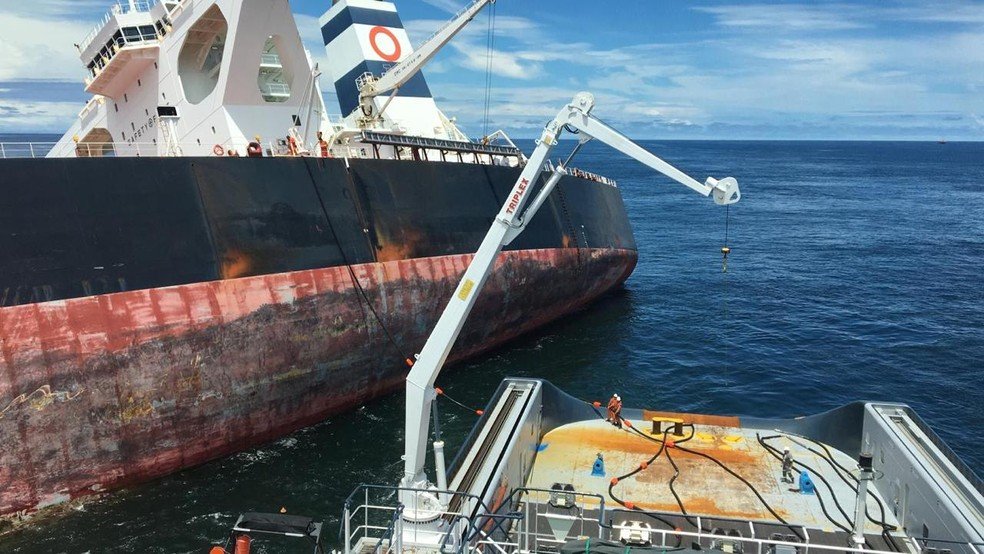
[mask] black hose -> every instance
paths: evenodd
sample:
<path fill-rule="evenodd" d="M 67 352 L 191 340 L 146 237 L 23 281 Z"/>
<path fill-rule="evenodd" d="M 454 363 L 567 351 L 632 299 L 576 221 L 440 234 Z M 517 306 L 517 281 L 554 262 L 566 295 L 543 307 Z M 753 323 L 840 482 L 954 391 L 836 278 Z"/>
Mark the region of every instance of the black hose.
<path fill-rule="evenodd" d="M 677 530 L 676 526 L 664 518 L 654 513 L 646 511 L 634 506 L 630 507 L 626 506 L 626 503 L 614 494 L 613 489 L 616 483 L 610 483 L 609 488 L 609 495 L 613 500 L 624 508 L 644 514 L 660 522 L 673 531 Z M 680 546 L 682 542 L 682 536 L 676 535 L 678 542 L 676 546 Z"/>
<path fill-rule="evenodd" d="M 771 515 L 788 528 L 801 540 L 806 540 L 797 529 L 778 514 L 752 484 L 712 456 L 680 446 L 678 445 L 692 439 L 695 434 L 695 426 L 691 423 L 685 425 L 691 427 L 691 435 L 678 441 L 674 441 L 675 447 L 685 452 L 710 460 L 747 486 L 754 494 Z M 666 447 L 665 438 L 669 430 L 663 431 L 664 440 L 659 440 L 645 434 L 634 427 L 629 427 L 630 431 L 647 440 L 659 443 L 661 447 L 650 460 L 647 465 L 656 460 Z M 613 494 L 614 482 L 609 487 L 609 495 L 618 503 L 624 506 L 625 504 Z M 642 470 L 641 466 L 622 477 L 616 478 L 619 480 L 630 477 Z M 668 525 L 669 523 L 654 514 L 633 508 L 659 520 Z M 600 412 L 592 405 L 593 410 L 601 417 Z M 671 486 L 671 491 L 676 495 Z M 625 420 L 619 416 L 620 420 Z"/>
<path fill-rule="evenodd" d="M 840 529 L 850 534 L 852 530 L 838 522 L 829 514 L 818 489 L 815 495 L 819 503 L 822 511 L 826 518 L 833 524 Z M 843 514 L 843 510 L 841 509 L 831 486 L 827 481 L 812 468 L 801 462 L 794 460 L 794 464 L 800 466 L 809 471 L 823 482 L 828 488 L 836 504 Z M 781 461 L 782 457 L 775 448 L 765 443 L 763 439 L 757 433 L 756 437 L 761 445 L 773 456 Z M 800 470 L 794 467 L 793 470 L 800 474 Z M 852 520 L 844 514 L 850 524 Z"/>
<path fill-rule="evenodd" d="M 801 540 L 805 540 L 798 530 L 784 519 L 773 509 L 752 484 L 718 460 L 712 456 L 683 447 L 678 445 L 692 439 L 695 434 L 695 428 L 693 424 L 685 424 L 691 428 L 691 432 L 690 436 L 675 442 L 675 447 L 685 452 L 702 457 L 711 461 L 720 467 L 743 483 L 752 491 L 762 504 L 770 513 L 774 517 L 788 528 Z M 661 442 L 651 437 L 632 427 L 630 429 L 638 435 L 650 441 Z M 668 434 L 664 431 L 664 438 Z M 633 474 L 639 470 L 638 468 Z"/>
<path fill-rule="evenodd" d="M 679 468 L 673 460 L 670 453 L 670 449 L 667 449 L 665 453 L 667 459 L 673 468 L 675 473 L 668 483 L 669 488 L 675 499 L 682 513 L 690 524 L 704 533 L 706 531 L 700 523 L 699 519 L 695 524 L 692 517 L 688 514 L 682 501 L 678 494 L 677 494 L 673 485 L 679 474 Z"/>
<path fill-rule="evenodd" d="M 824 459 L 833 467 L 843 471 L 856 484 L 853 484 L 836 469 L 837 475 L 856 492 L 858 492 L 858 484 L 860 480 L 856 477 L 846 468 L 836 461 L 829 449 L 826 445 L 808 437 L 796 436 L 813 443 L 821 447 L 824 451 L 825 455 L 818 452 L 811 448 L 807 447 L 810 451 Z M 872 495 L 879 508 L 880 516 L 880 521 L 875 519 L 869 514 L 866 505 L 866 516 L 868 520 L 887 529 L 892 531 L 897 530 L 896 526 L 888 524 L 885 517 L 885 509 L 883 503 L 877 495 Z"/>
<path fill-rule="evenodd" d="M 762 496 L 756 488 L 752 484 L 718 460 L 710 455 L 680 446 L 676 446 L 679 450 L 710 460 L 743 483 L 752 491 L 766 509 L 779 521 L 785 525 L 798 536 L 799 540 L 804 540 L 803 536 L 798 533 L 800 532 L 790 524 L 775 511 Z"/>
<path fill-rule="evenodd" d="M 624 501 L 615 495 L 614 490 L 615 485 L 622 480 L 633 476 L 644 469 L 641 464 L 636 469 L 622 476 L 616 477 L 614 482 L 610 483 L 608 491 L 609 496 L 617 503 L 625 508 L 642 513 L 660 522 L 676 532 L 676 526 L 664 518 L 658 515 L 638 508 L 634 506 L 629 508 Z M 664 451 L 665 447 L 665 442 L 654 439 L 653 440 L 660 443 L 660 447 L 657 451 L 647 462 L 647 466 L 655 462 Z M 680 549 L 682 542 L 682 537 L 676 534 L 677 540 L 677 544 L 675 549 Z M 592 405 L 599 417 L 602 417 L 596 408 Z M 630 427 L 633 431 L 636 429 Z M 666 435 L 664 431 L 664 440 Z"/>
<path fill-rule="evenodd" d="M 823 453 L 807 446 L 806 449 L 823 459 L 832 467 L 837 475 L 857 494 L 859 490 L 859 479 L 853 475 L 850 471 L 834 459 L 833 455 L 825 444 L 808 437 L 789 434 L 793 436 L 803 439 L 817 445 L 823 449 Z M 866 505 L 865 510 L 866 519 L 871 522 L 882 527 L 881 536 L 891 550 L 897 552 L 902 551 L 889 532 L 897 530 L 896 526 L 891 525 L 886 522 L 884 505 L 877 495 L 872 495 L 879 509 L 881 519 L 877 520 L 871 516 Z M 767 440 L 780 437 L 779 435 L 773 435 L 762 439 Z M 849 476 L 850 480 L 843 475 Z"/>

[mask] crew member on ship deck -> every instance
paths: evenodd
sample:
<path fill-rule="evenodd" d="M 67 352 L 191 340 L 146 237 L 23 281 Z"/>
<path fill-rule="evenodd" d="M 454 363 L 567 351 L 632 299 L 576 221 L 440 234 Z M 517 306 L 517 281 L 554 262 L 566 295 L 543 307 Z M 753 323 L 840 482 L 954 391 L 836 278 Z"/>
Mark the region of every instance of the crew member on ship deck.
<path fill-rule="evenodd" d="M 256 135 L 253 141 L 250 142 L 247 147 L 247 157 L 263 157 L 263 150 L 260 141 L 261 140 L 259 135 Z"/>
<path fill-rule="evenodd" d="M 793 483 L 794 481 L 792 471 L 794 461 L 788 446 L 783 449 L 782 468 L 782 482 Z"/>
<path fill-rule="evenodd" d="M 320 157 L 325 158 L 329 157 L 329 146 L 327 141 L 323 137 L 322 131 L 317 131 L 317 145 L 318 143 Z"/>
<path fill-rule="evenodd" d="M 621 419 L 622 402 L 618 394 L 613 394 L 607 405 L 608 415 L 607 420 L 617 427 L 622 428 Z"/>

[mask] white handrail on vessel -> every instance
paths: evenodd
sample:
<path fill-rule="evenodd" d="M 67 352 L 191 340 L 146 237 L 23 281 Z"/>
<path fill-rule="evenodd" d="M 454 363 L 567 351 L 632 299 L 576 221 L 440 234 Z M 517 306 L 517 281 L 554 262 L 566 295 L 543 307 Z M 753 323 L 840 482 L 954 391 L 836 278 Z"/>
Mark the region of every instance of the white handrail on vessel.
<path fill-rule="evenodd" d="M 95 65 L 90 68 L 89 73 L 91 78 L 97 78 L 116 56 L 119 51 L 131 46 L 144 47 L 153 46 L 160 41 L 163 37 L 155 31 L 154 33 L 144 32 L 131 36 L 123 35 L 116 38 L 113 42 L 113 47 L 108 50 L 108 57 L 102 56 L 98 56 L 95 61 Z M 85 81 L 87 85 L 91 83 L 91 79 L 86 77 Z"/>
<path fill-rule="evenodd" d="M 270 53 L 262 53 L 261 56 L 261 65 L 272 66 L 278 67 L 282 66 L 281 58 L 278 54 Z"/>
<path fill-rule="evenodd" d="M 145 142 L 136 142 L 124 144 L 109 142 L 80 142 L 74 145 L 80 157 L 167 157 L 158 153 L 161 143 Z M 31 142 L 0 142 L 0 159 L 37 158 L 44 158 L 60 143 L 52 142 L 29 141 Z M 179 146 L 193 151 L 197 149 L 202 151 L 204 155 L 210 155 L 215 145 L 206 145 L 195 143 L 180 143 Z M 241 156 L 246 154 L 230 141 L 218 144 L 226 150 L 236 148 Z"/>
<path fill-rule="evenodd" d="M 75 145 L 77 157 L 171 157 L 160 150 L 162 143 L 146 142 L 137 142 L 125 144 L 109 142 L 80 142 Z M 28 141 L 30 142 L 0 142 L 0 159 L 45 158 L 60 143 L 50 142 Z M 330 148 L 331 157 L 354 159 L 386 159 L 409 160 L 413 158 L 401 149 L 397 149 L 394 158 L 384 158 L 377 155 L 371 145 L 357 143 L 353 145 L 345 144 L 334 144 Z M 213 150 L 215 146 L 221 146 L 224 152 L 222 156 L 227 157 L 229 149 L 235 151 L 237 157 L 246 157 L 245 144 L 228 140 L 211 146 L 194 142 L 175 144 L 181 151 L 190 153 L 186 156 L 220 157 Z M 567 167 L 569 176 L 593 181 L 613 187 L 618 186 L 616 181 L 604 176 L 572 167 Z M 290 157 L 289 149 L 284 141 L 272 141 L 264 144 L 264 156 L 275 157 Z M 466 154 L 467 159 L 457 160 L 453 157 L 447 158 L 442 161 L 485 165 L 500 165 L 496 160 L 487 156 L 478 156 Z M 320 157 L 320 149 L 316 143 L 309 145 L 299 144 L 299 156 Z M 87 104 L 79 116 L 87 113 L 94 107 Z M 522 160 L 518 165 L 525 165 Z"/>
<path fill-rule="evenodd" d="M 139 13 L 148 12 L 153 6 L 157 4 L 158 0 L 134 0 L 132 7 L 130 1 L 122 0 L 112 5 L 110 9 L 99 22 L 78 44 L 79 53 L 85 51 L 99 33 L 114 16 L 130 13 Z"/>
<path fill-rule="evenodd" d="M 558 552 L 567 541 L 588 536 L 615 541 L 622 530 L 639 532 L 640 528 L 623 521 L 610 525 L 604 523 L 614 517 L 616 521 L 649 513 L 669 517 L 681 517 L 681 513 L 610 510 L 602 508 L 591 516 L 592 510 L 598 508 L 597 500 L 588 499 L 596 495 L 571 492 L 530 489 L 524 491 L 519 518 L 514 519 L 505 538 L 493 538 L 484 533 L 474 536 L 472 546 L 482 545 L 500 553 L 515 553 Z M 666 548 L 682 540 L 691 540 L 706 547 L 710 541 L 725 541 L 743 546 L 742 552 L 760 554 L 775 551 L 775 546 L 788 547 L 790 551 L 805 552 L 867 554 L 897 554 L 892 551 L 815 543 L 804 526 L 793 526 L 804 534 L 801 540 L 791 541 L 786 538 L 756 537 L 754 527 L 758 524 L 776 525 L 774 523 L 730 518 L 709 518 L 693 515 L 698 531 L 688 531 L 653 526 L 644 529 L 650 536 L 652 548 Z M 384 486 L 371 497 L 368 486 L 364 491 L 357 490 L 349 499 L 359 498 L 362 502 L 355 506 L 347 502 L 341 523 L 342 554 L 353 554 L 367 547 L 382 546 L 382 553 L 393 547 L 387 543 L 387 520 L 403 507 L 385 503 L 377 494 L 388 492 Z M 570 535 L 559 540 L 543 516 L 550 511 L 539 511 L 547 506 L 548 494 L 575 495 L 571 515 L 549 513 L 550 517 L 571 520 Z M 414 540 L 438 545 L 450 533 L 454 533 L 454 522 L 467 516 L 461 512 L 444 510 L 433 514 L 452 524 L 451 528 L 440 530 L 413 528 Z M 739 536 L 717 534 L 701 530 L 721 519 L 748 526 L 747 535 Z M 468 520 L 468 529 L 480 531 L 487 525 L 481 516 L 475 520 Z M 907 542 L 907 538 L 895 537 L 898 541 Z"/>

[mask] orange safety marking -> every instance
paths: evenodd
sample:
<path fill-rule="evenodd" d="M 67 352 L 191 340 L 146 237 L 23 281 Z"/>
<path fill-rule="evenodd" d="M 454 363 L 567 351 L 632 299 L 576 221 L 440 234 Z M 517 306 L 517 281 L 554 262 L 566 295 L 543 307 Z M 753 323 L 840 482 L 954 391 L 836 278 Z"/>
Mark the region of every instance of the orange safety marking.
<path fill-rule="evenodd" d="M 376 54 L 386 61 L 395 62 L 400 58 L 402 52 L 400 44 L 393 32 L 386 28 L 381 26 L 374 26 L 369 33 L 369 41 L 372 48 Z M 394 46 L 394 51 L 388 54 L 383 52 L 377 43 L 377 37 L 381 34 L 385 35 L 391 39 Z"/>

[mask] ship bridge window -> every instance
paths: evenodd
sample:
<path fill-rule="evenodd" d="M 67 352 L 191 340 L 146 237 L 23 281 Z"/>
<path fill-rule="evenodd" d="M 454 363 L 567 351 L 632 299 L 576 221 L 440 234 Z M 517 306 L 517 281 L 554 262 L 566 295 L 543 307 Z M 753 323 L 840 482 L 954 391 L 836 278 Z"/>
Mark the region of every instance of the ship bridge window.
<path fill-rule="evenodd" d="M 199 104 L 213 92 L 218 82 L 222 64 L 228 27 L 226 19 L 217 6 L 213 4 L 195 23 L 188 32 L 178 58 L 178 72 L 186 99 L 193 104 Z"/>
<path fill-rule="evenodd" d="M 114 36 L 115 43 L 120 47 L 133 43 L 147 41 L 152 41 L 157 39 L 157 33 L 154 25 L 147 25 L 136 27 L 125 27 L 121 29 L 121 32 L 117 32 Z"/>
<path fill-rule="evenodd" d="M 277 44 L 280 40 L 279 36 L 269 36 L 265 43 L 261 53 L 258 77 L 258 87 L 264 102 L 286 102 L 291 96 L 292 75 L 286 70 Z"/>

